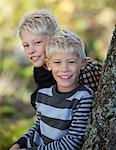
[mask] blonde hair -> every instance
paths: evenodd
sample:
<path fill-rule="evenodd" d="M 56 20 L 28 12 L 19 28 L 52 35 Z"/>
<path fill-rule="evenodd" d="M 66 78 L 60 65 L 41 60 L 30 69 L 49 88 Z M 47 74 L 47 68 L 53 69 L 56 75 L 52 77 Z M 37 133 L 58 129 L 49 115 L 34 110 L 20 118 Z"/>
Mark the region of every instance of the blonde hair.
<path fill-rule="evenodd" d="M 57 22 L 57 21 L 54 16 L 45 9 L 42 9 L 40 10 L 26 14 L 22 17 L 19 23 L 18 30 L 18 34 L 21 38 L 21 35 L 22 31 L 26 31 L 31 32 L 35 34 L 44 33 L 48 35 L 52 35 L 58 27 L 59 26 Z"/>
<path fill-rule="evenodd" d="M 62 53 L 70 52 L 74 52 L 78 55 L 80 60 L 82 61 L 85 57 L 86 56 L 85 54 L 85 50 L 83 42 L 80 38 L 79 36 L 72 32 L 68 30 L 60 29 L 58 29 L 53 36 L 49 37 L 46 45 L 46 57 L 49 59 L 53 53 L 58 52 L 64 52 Z"/>

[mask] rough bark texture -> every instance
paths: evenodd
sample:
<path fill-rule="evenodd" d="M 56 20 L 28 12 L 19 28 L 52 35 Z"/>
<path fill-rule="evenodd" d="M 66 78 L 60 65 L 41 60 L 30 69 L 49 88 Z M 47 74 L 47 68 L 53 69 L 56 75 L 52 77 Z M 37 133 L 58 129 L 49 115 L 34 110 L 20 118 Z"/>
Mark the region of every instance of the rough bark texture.
<path fill-rule="evenodd" d="M 92 114 L 92 124 L 89 124 L 88 129 L 87 135 L 87 139 L 83 146 L 82 150 L 116 150 L 116 25 L 115 27 L 110 45 L 107 55 L 107 57 L 104 63 L 99 86 L 95 96 L 94 106 Z"/>

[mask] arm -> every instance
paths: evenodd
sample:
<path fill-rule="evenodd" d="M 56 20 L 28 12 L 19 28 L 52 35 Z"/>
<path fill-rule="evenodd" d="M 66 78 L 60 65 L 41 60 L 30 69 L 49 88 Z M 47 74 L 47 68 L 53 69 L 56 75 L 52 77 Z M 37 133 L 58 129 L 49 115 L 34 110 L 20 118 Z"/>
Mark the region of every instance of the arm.
<path fill-rule="evenodd" d="M 38 89 L 49 87 L 52 85 L 54 85 L 56 82 L 53 77 L 51 71 L 49 71 L 43 67 L 39 67 L 39 68 L 34 67 L 34 70 L 33 71 L 35 83 L 38 85 Z"/>
<path fill-rule="evenodd" d="M 52 75 L 51 72 L 50 72 L 43 67 L 34 67 L 33 72 L 33 74 L 35 82 L 38 86 L 36 90 L 32 93 L 31 98 L 31 103 L 34 109 L 36 110 L 36 104 L 35 106 L 36 97 L 38 90 L 43 87 L 47 87 L 55 83 L 55 80 L 54 80 Z M 21 148 L 25 148 L 27 145 L 27 141 L 28 137 L 33 135 L 35 131 L 35 127 L 33 126 L 27 133 L 19 138 L 16 143 L 14 143 L 10 150 L 16 150 L 12 148 L 17 147 L 17 145 Z"/>
<path fill-rule="evenodd" d="M 95 93 L 98 87 L 99 81 L 101 74 L 102 68 L 102 64 L 96 60 L 93 59 L 89 57 L 86 57 L 83 62 L 83 64 L 80 71 L 79 79 L 79 83 L 82 85 L 86 85 L 91 88 Z"/>
<path fill-rule="evenodd" d="M 19 150 L 20 149 L 20 145 L 19 144 L 15 144 L 8 150 Z"/>
<path fill-rule="evenodd" d="M 73 109 L 73 116 L 72 120 L 71 125 L 67 134 L 60 139 L 61 140 L 54 141 L 46 145 L 39 145 L 38 147 L 30 148 L 32 149 L 27 148 L 26 150 L 46 150 L 44 149 L 51 150 L 60 150 L 60 149 L 64 150 L 68 149 L 73 150 L 80 150 L 81 147 L 84 142 L 84 135 L 86 130 L 87 122 L 88 124 L 88 119 L 91 113 L 91 112 L 93 97 L 94 96 L 90 95 L 87 97 L 88 96 L 83 97 L 83 100 L 82 98 L 74 111 Z"/>
<path fill-rule="evenodd" d="M 35 106 L 36 96 L 39 89 L 49 87 L 52 85 L 54 85 L 56 82 L 53 77 L 51 72 L 47 70 L 43 67 L 37 67 L 39 68 L 35 67 L 34 66 L 33 74 L 35 82 L 37 85 L 37 89 L 32 93 L 31 98 L 31 103 L 34 108 L 35 109 L 36 109 Z"/>
<path fill-rule="evenodd" d="M 33 124 L 32 128 L 29 129 L 27 133 L 20 137 L 16 143 L 14 144 L 13 145 L 10 150 L 16 150 L 14 149 L 13 148 L 13 147 L 18 145 L 20 148 L 27 148 L 29 146 L 34 146 L 36 142 L 35 140 L 34 142 L 34 137 L 37 136 L 38 136 L 38 141 L 40 139 L 40 135 L 39 126 L 40 116 L 39 112 L 36 112 L 36 121 L 34 125 Z"/>

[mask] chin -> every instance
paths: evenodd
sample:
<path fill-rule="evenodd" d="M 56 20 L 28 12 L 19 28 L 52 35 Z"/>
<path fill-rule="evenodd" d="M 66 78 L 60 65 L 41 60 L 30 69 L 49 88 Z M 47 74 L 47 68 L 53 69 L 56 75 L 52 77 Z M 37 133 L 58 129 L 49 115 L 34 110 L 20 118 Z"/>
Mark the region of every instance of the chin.
<path fill-rule="evenodd" d="M 34 67 L 38 67 L 36 68 L 41 67 L 42 67 L 42 65 L 38 65 L 34 64 Z"/>
<path fill-rule="evenodd" d="M 44 65 L 41 63 L 33 63 L 34 67 L 42 67 Z"/>

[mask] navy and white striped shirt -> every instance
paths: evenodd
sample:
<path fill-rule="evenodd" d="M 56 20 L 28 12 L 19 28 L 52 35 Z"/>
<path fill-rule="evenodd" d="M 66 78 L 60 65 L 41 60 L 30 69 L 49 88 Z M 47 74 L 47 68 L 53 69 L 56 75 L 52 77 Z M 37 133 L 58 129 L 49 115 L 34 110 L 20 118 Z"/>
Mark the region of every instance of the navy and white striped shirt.
<path fill-rule="evenodd" d="M 27 142 L 27 150 L 31 149 L 32 150 L 79 150 L 84 141 L 84 136 L 89 116 L 90 116 L 92 107 L 93 97 L 93 92 L 88 88 L 84 86 L 81 86 L 68 93 L 61 93 L 57 92 L 56 87 L 52 86 L 53 87 L 41 89 L 38 91 L 36 103 L 36 122 L 34 126 L 22 137 L 25 138 Z"/>

